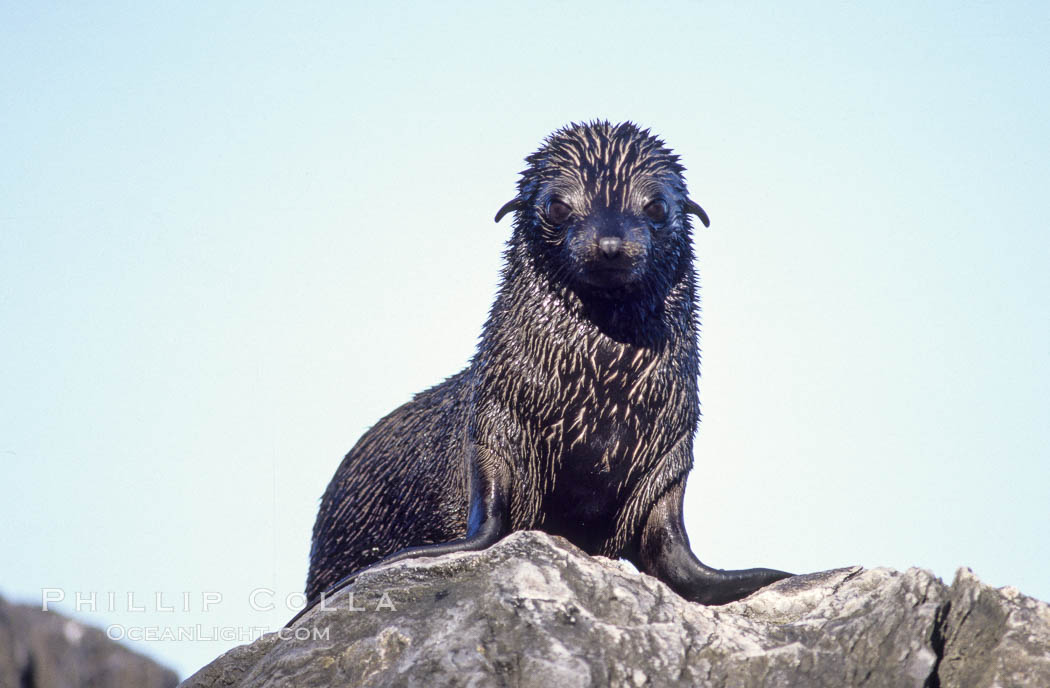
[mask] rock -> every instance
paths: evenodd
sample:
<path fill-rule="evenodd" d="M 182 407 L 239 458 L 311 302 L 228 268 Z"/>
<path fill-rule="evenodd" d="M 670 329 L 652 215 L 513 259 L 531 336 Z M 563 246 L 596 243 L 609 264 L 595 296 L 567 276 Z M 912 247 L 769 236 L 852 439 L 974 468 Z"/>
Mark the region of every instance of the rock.
<path fill-rule="evenodd" d="M 172 688 L 178 684 L 178 677 L 174 672 L 135 652 L 109 639 L 104 632 L 51 611 L 45 612 L 35 607 L 9 604 L 0 598 L 0 688 L 74 688 L 78 687 L 105 688 Z"/>
<path fill-rule="evenodd" d="M 969 569 L 962 568 L 956 574 L 935 640 L 943 645 L 942 658 L 938 670 L 941 688 L 981 688 L 987 686 L 1050 686 L 1050 606 L 1043 602 L 1026 597 L 1014 588 L 995 589 L 981 583 Z"/>
<path fill-rule="evenodd" d="M 485 551 L 403 562 L 363 574 L 353 586 L 302 617 L 293 627 L 228 652 L 185 681 L 185 688 L 229 686 L 545 686 L 727 686 L 733 688 L 791 686 L 865 687 L 1050 686 L 1050 615 L 1047 605 L 1008 589 L 993 590 L 962 570 L 950 589 L 927 571 L 847 568 L 786 579 L 728 606 L 706 607 L 685 601 L 660 582 L 619 562 L 588 556 L 564 540 L 536 532 L 518 532 Z"/>

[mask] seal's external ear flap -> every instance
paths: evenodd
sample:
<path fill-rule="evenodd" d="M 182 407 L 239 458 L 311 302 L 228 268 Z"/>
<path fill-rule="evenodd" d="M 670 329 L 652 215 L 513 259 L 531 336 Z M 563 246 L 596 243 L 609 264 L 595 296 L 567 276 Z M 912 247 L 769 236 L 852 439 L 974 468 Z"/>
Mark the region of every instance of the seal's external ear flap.
<path fill-rule="evenodd" d="M 519 198 L 515 198 L 502 206 L 497 213 L 495 217 L 495 222 L 499 222 L 507 213 L 519 210 L 523 208 L 524 204 Z"/>
<path fill-rule="evenodd" d="M 710 227 L 710 221 L 705 211 L 696 203 L 690 199 L 687 198 L 682 209 L 687 213 L 695 214 L 701 221 L 705 227 Z"/>

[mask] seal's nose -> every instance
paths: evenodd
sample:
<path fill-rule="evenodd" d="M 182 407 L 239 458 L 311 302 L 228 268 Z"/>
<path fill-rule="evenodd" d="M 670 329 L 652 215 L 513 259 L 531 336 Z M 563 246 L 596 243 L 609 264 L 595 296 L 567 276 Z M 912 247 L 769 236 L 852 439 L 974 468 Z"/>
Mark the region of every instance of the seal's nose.
<path fill-rule="evenodd" d="M 620 252 L 622 244 L 622 240 L 617 237 L 604 237 L 599 240 L 599 247 L 604 256 L 609 259 L 615 258 Z"/>

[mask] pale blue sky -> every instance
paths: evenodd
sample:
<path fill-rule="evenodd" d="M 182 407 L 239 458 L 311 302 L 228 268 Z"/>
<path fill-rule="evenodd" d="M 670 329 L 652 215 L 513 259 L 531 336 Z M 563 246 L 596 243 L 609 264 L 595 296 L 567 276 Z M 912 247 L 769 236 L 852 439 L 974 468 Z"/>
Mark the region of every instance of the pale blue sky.
<path fill-rule="evenodd" d="M 695 550 L 705 562 L 722 567 L 765 565 L 801 572 L 854 564 L 927 567 L 946 579 L 966 564 L 985 580 L 1050 600 L 1050 422 L 1050 241 L 1048 237 L 1050 13 L 1045 3 L 874 3 L 869 6 L 724 2 L 515 4 L 211 3 L 173 5 L 41 2 L 0 4 L 0 452 L 5 498 L 0 506 L 0 595 L 34 602 L 44 586 L 84 595 L 96 591 L 100 609 L 76 614 L 90 623 L 134 627 L 277 627 L 290 612 L 253 613 L 247 595 L 255 587 L 301 591 L 316 503 L 343 453 L 381 415 L 466 364 L 491 300 L 510 223 L 492 224 L 494 212 L 511 196 L 524 157 L 552 130 L 576 119 L 634 120 L 661 135 L 684 158 L 692 193 L 713 219 L 696 237 L 703 303 L 703 412 L 685 516 Z M 152 641 L 133 644 L 187 675 L 237 641 Z M 153 594 L 191 593 L 190 612 L 158 612 Z M 204 612 L 200 595 L 221 592 L 224 602 Z M 149 611 L 124 611 L 129 590 Z"/>

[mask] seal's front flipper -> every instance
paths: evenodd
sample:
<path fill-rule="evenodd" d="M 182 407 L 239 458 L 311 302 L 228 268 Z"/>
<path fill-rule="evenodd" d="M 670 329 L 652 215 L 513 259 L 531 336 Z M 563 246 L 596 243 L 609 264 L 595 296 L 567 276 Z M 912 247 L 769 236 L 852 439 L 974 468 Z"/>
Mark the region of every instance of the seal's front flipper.
<path fill-rule="evenodd" d="M 396 552 L 363 570 L 368 570 L 377 567 L 415 557 L 433 557 L 451 553 L 486 549 L 510 533 L 510 519 L 509 496 L 510 489 L 509 472 L 502 469 L 502 462 L 492 461 L 480 461 L 476 450 L 472 464 L 469 506 L 466 537 L 448 542 L 411 547 Z"/>
<path fill-rule="evenodd" d="M 329 598 L 339 591 L 349 586 L 364 572 L 411 558 L 434 557 L 457 552 L 483 550 L 496 543 L 510 532 L 510 519 L 509 496 L 510 490 L 509 471 L 505 470 L 505 463 L 495 460 L 479 461 L 476 450 L 471 473 L 469 511 L 466 536 L 449 542 L 411 547 L 400 550 L 366 567 L 344 577 L 326 590 L 321 597 L 309 601 L 308 606 L 295 615 L 284 627 L 290 627 L 316 605 L 323 598 Z"/>
<path fill-rule="evenodd" d="M 760 588 L 793 575 L 782 571 L 764 568 L 756 568 L 741 570 L 721 570 L 708 567 L 698 560 L 690 549 L 682 518 L 682 499 L 684 491 L 684 481 L 679 481 L 654 505 L 642 529 L 636 564 L 639 569 L 662 580 L 684 598 L 703 604 L 722 604 L 742 599 Z"/>

